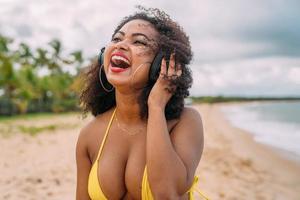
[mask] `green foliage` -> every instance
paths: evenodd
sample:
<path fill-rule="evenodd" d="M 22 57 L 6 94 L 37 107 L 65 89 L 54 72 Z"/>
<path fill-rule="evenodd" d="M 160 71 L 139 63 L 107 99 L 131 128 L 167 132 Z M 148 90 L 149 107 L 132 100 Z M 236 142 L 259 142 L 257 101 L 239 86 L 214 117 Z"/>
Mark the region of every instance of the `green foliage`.
<path fill-rule="evenodd" d="M 0 34 L 0 115 L 9 115 L 39 112 L 61 112 L 73 110 L 78 110 L 76 90 L 78 90 L 78 76 L 81 66 L 84 61 L 81 50 L 75 51 L 64 57 L 61 56 L 62 52 L 62 44 L 58 39 L 54 39 L 48 43 L 49 46 L 45 48 L 40 47 L 34 50 L 24 43 L 20 43 L 19 45 L 13 45 L 13 40 Z M 76 70 L 76 74 L 71 74 L 65 69 L 68 65 L 72 67 Z M 12 50 L 11 45 L 16 48 Z"/>
<path fill-rule="evenodd" d="M 14 41 L 10 38 L 4 36 L 0 34 L 0 50 L 1 54 L 3 52 L 9 52 L 9 44 L 13 42 Z"/>
<path fill-rule="evenodd" d="M 18 126 L 19 130 L 24 133 L 28 134 L 32 136 L 34 136 L 41 132 L 46 131 L 54 131 L 57 127 L 55 125 L 51 125 L 39 127 L 31 126 L 25 126 L 22 125 Z"/>

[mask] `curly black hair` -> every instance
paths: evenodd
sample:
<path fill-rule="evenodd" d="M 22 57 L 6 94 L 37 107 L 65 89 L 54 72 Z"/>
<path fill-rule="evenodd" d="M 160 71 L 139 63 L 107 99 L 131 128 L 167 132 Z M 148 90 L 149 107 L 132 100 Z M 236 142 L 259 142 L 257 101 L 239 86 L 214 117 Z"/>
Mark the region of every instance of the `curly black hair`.
<path fill-rule="evenodd" d="M 182 75 L 172 82 L 173 85 L 176 85 L 176 89 L 173 94 L 173 95 L 167 104 L 165 110 L 165 116 L 167 120 L 175 119 L 179 118 L 184 106 L 184 98 L 190 95 L 188 91 L 192 84 L 192 77 L 191 70 L 187 66 L 192 61 L 192 53 L 189 38 L 178 23 L 172 20 L 165 12 L 155 8 L 147 8 L 137 5 L 138 11 L 132 15 L 125 17 L 119 24 L 114 31 L 113 35 L 121 29 L 124 25 L 130 21 L 138 19 L 144 20 L 151 23 L 159 34 L 159 38 L 156 42 L 157 45 L 155 51 L 160 50 L 164 52 L 175 52 L 175 62 L 180 63 L 182 71 Z M 108 92 L 103 89 L 100 83 L 98 74 L 101 67 L 98 62 L 94 62 L 84 74 L 84 85 L 80 94 L 80 104 L 83 109 L 84 114 L 90 111 L 95 116 L 105 112 L 116 105 L 115 92 L 116 91 Z M 147 100 L 151 90 L 155 83 L 151 82 L 148 82 L 147 86 L 143 88 L 138 100 L 140 107 L 140 115 L 142 119 L 146 119 L 148 116 L 148 109 Z M 103 82 L 106 87 L 109 88 L 109 82 L 104 78 Z M 157 74 L 157 79 L 160 74 Z"/>

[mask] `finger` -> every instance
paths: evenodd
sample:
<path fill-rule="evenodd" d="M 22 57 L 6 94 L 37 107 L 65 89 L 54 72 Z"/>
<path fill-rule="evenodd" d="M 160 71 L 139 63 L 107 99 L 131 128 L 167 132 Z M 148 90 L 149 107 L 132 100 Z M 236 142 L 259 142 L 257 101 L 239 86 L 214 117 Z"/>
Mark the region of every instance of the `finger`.
<path fill-rule="evenodd" d="M 182 75 L 182 69 L 180 64 L 178 64 L 177 67 L 176 74 L 178 77 Z"/>
<path fill-rule="evenodd" d="M 166 61 L 165 58 L 163 58 L 161 64 L 160 76 L 163 77 L 167 75 L 166 73 L 167 73 L 166 65 Z"/>
<path fill-rule="evenodd" d="M 175 75 L 175 55 L 173 52 L 170 57 L 169 67 L 168 70 L 167 75 L 170 76 Z"/>

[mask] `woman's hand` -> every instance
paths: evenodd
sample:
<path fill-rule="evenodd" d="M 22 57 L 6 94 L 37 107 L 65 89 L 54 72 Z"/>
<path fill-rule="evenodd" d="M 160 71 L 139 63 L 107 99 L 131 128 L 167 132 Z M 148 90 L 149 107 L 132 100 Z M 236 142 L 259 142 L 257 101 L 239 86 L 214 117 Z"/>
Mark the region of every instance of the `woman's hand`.
<path fill-rule="evenodd" d="M 182 72 L 180 64 L 175 65 L 175 54 L 173 53 L 170 58 L 169 67 L 167 71 L 166 61 L 165 58 L 162 59 L 161 68 L 160 74 L 149 95 L 148 100 L 148 107 L 156 107 L 164 109 L 166 105 L 176 90 L 176 86 L 171 82 L 175 80 L 182 74 Z"/>

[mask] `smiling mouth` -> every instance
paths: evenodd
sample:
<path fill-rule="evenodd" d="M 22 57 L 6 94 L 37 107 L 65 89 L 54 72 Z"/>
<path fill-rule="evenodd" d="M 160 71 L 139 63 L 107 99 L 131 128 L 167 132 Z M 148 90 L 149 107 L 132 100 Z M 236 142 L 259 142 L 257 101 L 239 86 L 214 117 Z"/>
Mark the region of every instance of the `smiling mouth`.
<path fill-rule="evenodd" d="M 129 61 L 122 57 L 118 56 L 112 56 L 111 60 L 110 60 L 112 67 L 114 67 L 126 69 L 126 68 L 130 67 L 130 65 Z"/>
<path fill-rule="evenodd" d="M 129 67 L 129 65 L 127 63 L 123 62 L 117 62 L 111 61 L 111 66 L 114 67 L 121 68 L 125 69 Z"/>

